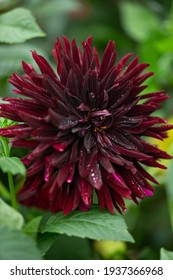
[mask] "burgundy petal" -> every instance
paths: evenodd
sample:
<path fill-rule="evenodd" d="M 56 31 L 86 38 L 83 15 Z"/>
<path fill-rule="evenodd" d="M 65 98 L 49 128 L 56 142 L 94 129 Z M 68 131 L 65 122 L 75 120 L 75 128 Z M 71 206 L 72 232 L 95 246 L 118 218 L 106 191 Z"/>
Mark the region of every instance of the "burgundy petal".
<path fill-rule="evenodd" d="M 89 181 L 94 188 L 99 189 L 101 188 L 103 184 L 101 172 L 99 166 L 100 165 L 96 162 L 92 167 L 89 174 L 88 179 L 89 177 Z"/>
<path fill-rule="evenodd" d="M 82 149 L 81 147 L 79 158 L 79 173 L 81 177 L 85 177 L 90 173 L 92 166 L 96 163 L 97 159 L 97 148 L 93 148 L 92 152 L 88 153 L 84 147 Z"/>
<path fill-rule="evenodd" d="M 80 178 L 79 181 L 78 185 L 81 196 L 83 201 L 86 206 L 90 207 L 92 200 L 93 187 L 92 186 L 87 180 L 84 179 L 86 178 Z"/>

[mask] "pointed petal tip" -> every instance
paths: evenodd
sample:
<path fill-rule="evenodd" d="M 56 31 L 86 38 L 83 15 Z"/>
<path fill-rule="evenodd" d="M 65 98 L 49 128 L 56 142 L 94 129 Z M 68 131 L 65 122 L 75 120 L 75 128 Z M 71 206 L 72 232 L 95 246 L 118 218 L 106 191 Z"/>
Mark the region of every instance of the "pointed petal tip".
<path fill-rule="evenodd" d="M 149 197 L 152 196 L 153 196 L 153 191 L 149 190 L 150 189 L 143 188 L 143 190 L 145 194 L 145 196 Z"/>

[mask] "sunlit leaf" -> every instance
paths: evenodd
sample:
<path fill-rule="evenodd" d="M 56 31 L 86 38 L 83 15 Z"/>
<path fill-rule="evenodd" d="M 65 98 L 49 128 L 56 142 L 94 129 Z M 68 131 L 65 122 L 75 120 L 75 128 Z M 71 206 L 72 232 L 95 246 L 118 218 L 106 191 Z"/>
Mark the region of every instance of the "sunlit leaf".
<path fill-rule="evenodd" d="M 173 252 L 165 250 L 164 248 L 161 248 L 160 257 L 161 260 L 173 260 Z"/>
<path fill-rule="evenodd" d="M 50 216 L 47 220 L 41 227 L 40 229 L 42 233 L 49 232 L 62 234 L 66 234 L 69 236 L 77 236 L 83 238 L 87 237 L 88 238 L 98 240 L 119 240 L 133 242 L 133 238 L 127 230 L 127 227 L 123 217 L 119 215 L 112 215 L 107 211 L 102 212 L 99 208 L 95 206 L 91 210 L 87 212 L 75 211 L 72 212 L 66 216 L 61 212 Z"/>
<path fill-rule="evenodd" d="M 35 218 L 28 222 L 24 227 L 23 231 L 27 234 L 33 237 L 34 238 L 36 238 L 38 230 L 38 229 L 42 216 L 39 216 Z"/>
<path fill-rule="evenodd" d="M 25 176 L 26 172 L 26 169 L 24 165 L 20 160 L 19 158 L 15 157 L 6 157 L 2 156 L 1 158 L 0 156 L 0 169 L 5 173 L 9 172 L 13 175 L 20 174 L 24 176 Z"/>
<path fill-rule="evenodd" d="M 162 38 L 156 40 L 154 45 L 157 51 L 158 51 L 164 54 L 168 52 L 172 52 L 173 50 L 173 37 L 171 33 L 169 37 L 169 35 Z"/>
<path fill-rule="evenodd" d="M 17 211 L 11 207 L 7 204 L 0 198 L 0 226 L 1 226 L 13 229 L 21 229 L 23 227 L 24 221 L 23 216 Z"/>
<path fill-rule="evenodd" d="M 26 44 L 10 45 L 5 45 L 7 46 L 2 45 L 0 48 L 0 55 L 1 59 L 0 66 L 0 78 L 3 79 L 1 78 L 9 76 L 14 72 L 20 72 L 22 68 L 22 60 L 26 61 L 27 63 L 34 64 L 33 61 L 33 59 L 30 50 L 34 50 L 35 47 L 32 43 L 32 45 L 29 43 L 24 43 Z M 44 50 L 37 46 L 37 51 L 46 57 L 46 52 L 45 54 Z M 35 66 L 37 65 L 34 65 L 35 69 L 36 68 Z M 20 52 L 19 50 L 20 48 Z"/>
<path fill-rule="evenodd" d="M 30 53 L 31 46 L 30 48 L 29 46 L 24 44 L 25 45 L 13 45 L 3 46 L 3 44 L 0 48 L 1 65 L 0 70 L 0 78 L 3 79 L 1 78 L 9 76 L 14 72 L 18 72 L 20 69 L 21 71 L 21 61 L 23 60 L 29 62 L 27 63 L 31 63 L 32 61 L 32 57 Z M 19 51 L 20 48 L 20 53 Z"/>
<path fill-rule="evenodd" d="M 7 228 L 4 228 L 0 227 L 0 259 L 3 260 L 34 260 L 41 259 L 41 254 L 36 245 L 35 241 L 20 231 L 16 230 L 11 230 Z"/>
<path fill-rule="evenodd" d="M 17 123 L 13 120 L 7 119 L 9 118 L 0 117 L 0 127 L 2 128 L 16 124 Z M 3 103 L 4 102 L 1 98 L 0 101 L 0 103 Z"/>
<path fill-rule="evenodd" d="M 0 16 L 0 42 L 5 43 L 20 43 L 32 38 L 45 36 L 44 32 L 43 32 L 37 24 L 34 17 L 29 10 L 22 8 L 17 8 L 1 15 Z"/>
<path fill-rule="evenodd" d="M 137 3 L 135 1 L 134 3 L 129 1 L 120 1 L 120 13 L 122 26 L 127 34 L 133 39 L 139 42 L 143 42 L 147 40 L 156 29 L 157 31 L 159 27 L 162 26 L 160 22 L 158 17 L 150 10 L 145 6 Z"/>

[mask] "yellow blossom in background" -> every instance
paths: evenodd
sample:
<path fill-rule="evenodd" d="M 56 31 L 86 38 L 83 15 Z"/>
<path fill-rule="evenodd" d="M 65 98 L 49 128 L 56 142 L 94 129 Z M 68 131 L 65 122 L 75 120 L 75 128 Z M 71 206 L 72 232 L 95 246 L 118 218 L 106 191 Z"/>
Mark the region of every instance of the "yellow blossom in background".
<path fill-rule="evenodd" d="M 152 138 L 150 141 L 151 144 L 155 145 L 160 149 L 168 153 L 173 156 L 173 129 L 172 129 L 168 131 L 167 132 L 168 137 L 162 141 L 157 139 Z M 150 174 L 154 177 L 157 178 L 155 179 L 161 183 L 163 182 L 164 183 L 167 172 L 165 172 L 165 170 L 157 168 L 148 167 L 147 169 Z M 165 166 L 168 167 L 171 162 L 170 160 L 164 159 L 160 159 L 159 162 Z M 173 116 L 170 116 L 168 119 L 168 124 L 173 124 Z"/>
<path fill-rule="evenodd" d="M 168 137 L 162 141 L 153 138 L 151 141 L 151 145 L 152 144 L 156 145 L 159 149 L 163 150 L 172 155 L 173 155 L 173 129 L 172 129 L 168 131 L 167 132 Z M 160 161 L 163 165 L 168 166 L 170 162 L 170 160 L 167 160 L 163 159 L 165 160 L 160 160 Z M 173 116 L 172 116 L 168 118 L 168 124 L 173 124 Z M 161 170 L 158 171 L 161 172 Z"/>
<path fill-rule="evenodd" d="M 94 249 L 97 254 L 99 254 L 102 259 L 124 259 L 124 257 L 126 253 L 126 245 L 124 242 L 118 241 L 103 240 L 99 240 L 94 242 Z"/>

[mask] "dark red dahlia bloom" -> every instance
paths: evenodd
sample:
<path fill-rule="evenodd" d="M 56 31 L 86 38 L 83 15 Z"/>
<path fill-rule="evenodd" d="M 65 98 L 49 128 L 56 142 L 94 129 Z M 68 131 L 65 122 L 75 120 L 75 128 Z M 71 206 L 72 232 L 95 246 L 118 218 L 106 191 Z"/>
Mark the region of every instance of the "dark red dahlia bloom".
<path fill-rule="evenodd" d="M 23 62 L 23 69 L 26 75 L 20 76 L 14 73 L 9 82 L 17 88 L 14 92 L 28 98 L 4 98 L 5 103 L 0 106 L 0 115 L 19 122 L 17 125 L 0 129 L 0 135 L 11 138 L 14 146 L 29 149 L 29 153 L 22 160 L 27 166 L 27 177 L 23 187 L 18 196 L 21 203 L 47 209 L 55 212 L 63 210 L 65 214 L 74 209 L 88 210 L 91 206 L 94 190 L 98 198 L 98 203 L 102 209 L 107 208 L 114 214 L 114 207 L 120 212 L 125 210 L 124 198 L 132 199 L 137 203 L 137 199 L 152 195 L 154 190 L 148 181 L 157 182 L 143 167 L 150 166 L 164 168 L 157 160 L 170 157 L 167 153 L 148 143 L 145 136 L 161 139 L 166 138 L 166 130 L 173 127 L 169 125 L 163 125 L 166 121 L 162 118 L 150 115 L 160 107 L 160 103 L 169 97 L 162 91 L 142 95 L 139 94 L 147 87 L 141 84 L 154 73 L 143 73 L 149 64 L 139 63 L 137 57 L 132 60 L 127 67 L 125 65 L 132 54 L 128 54 L 121 59 L 119 63 L 115 65 L 116 57 L 114 41 L 109 41 L 102 58 L 100 62 L 96 48 L 92 47 L 92 40 L 90 36 L 83 44 L 83 52 L 78 48 L 75 41 L 69 42 L 67 38 L 63 36 L 63 41 L 57 40 L 53 54 L 58 67 L 56 74 L 45 59 L 34 51 L 32 53 L 34 59 L 40 69 L 41 73 L 37 73 L 31 65 Z"/>

